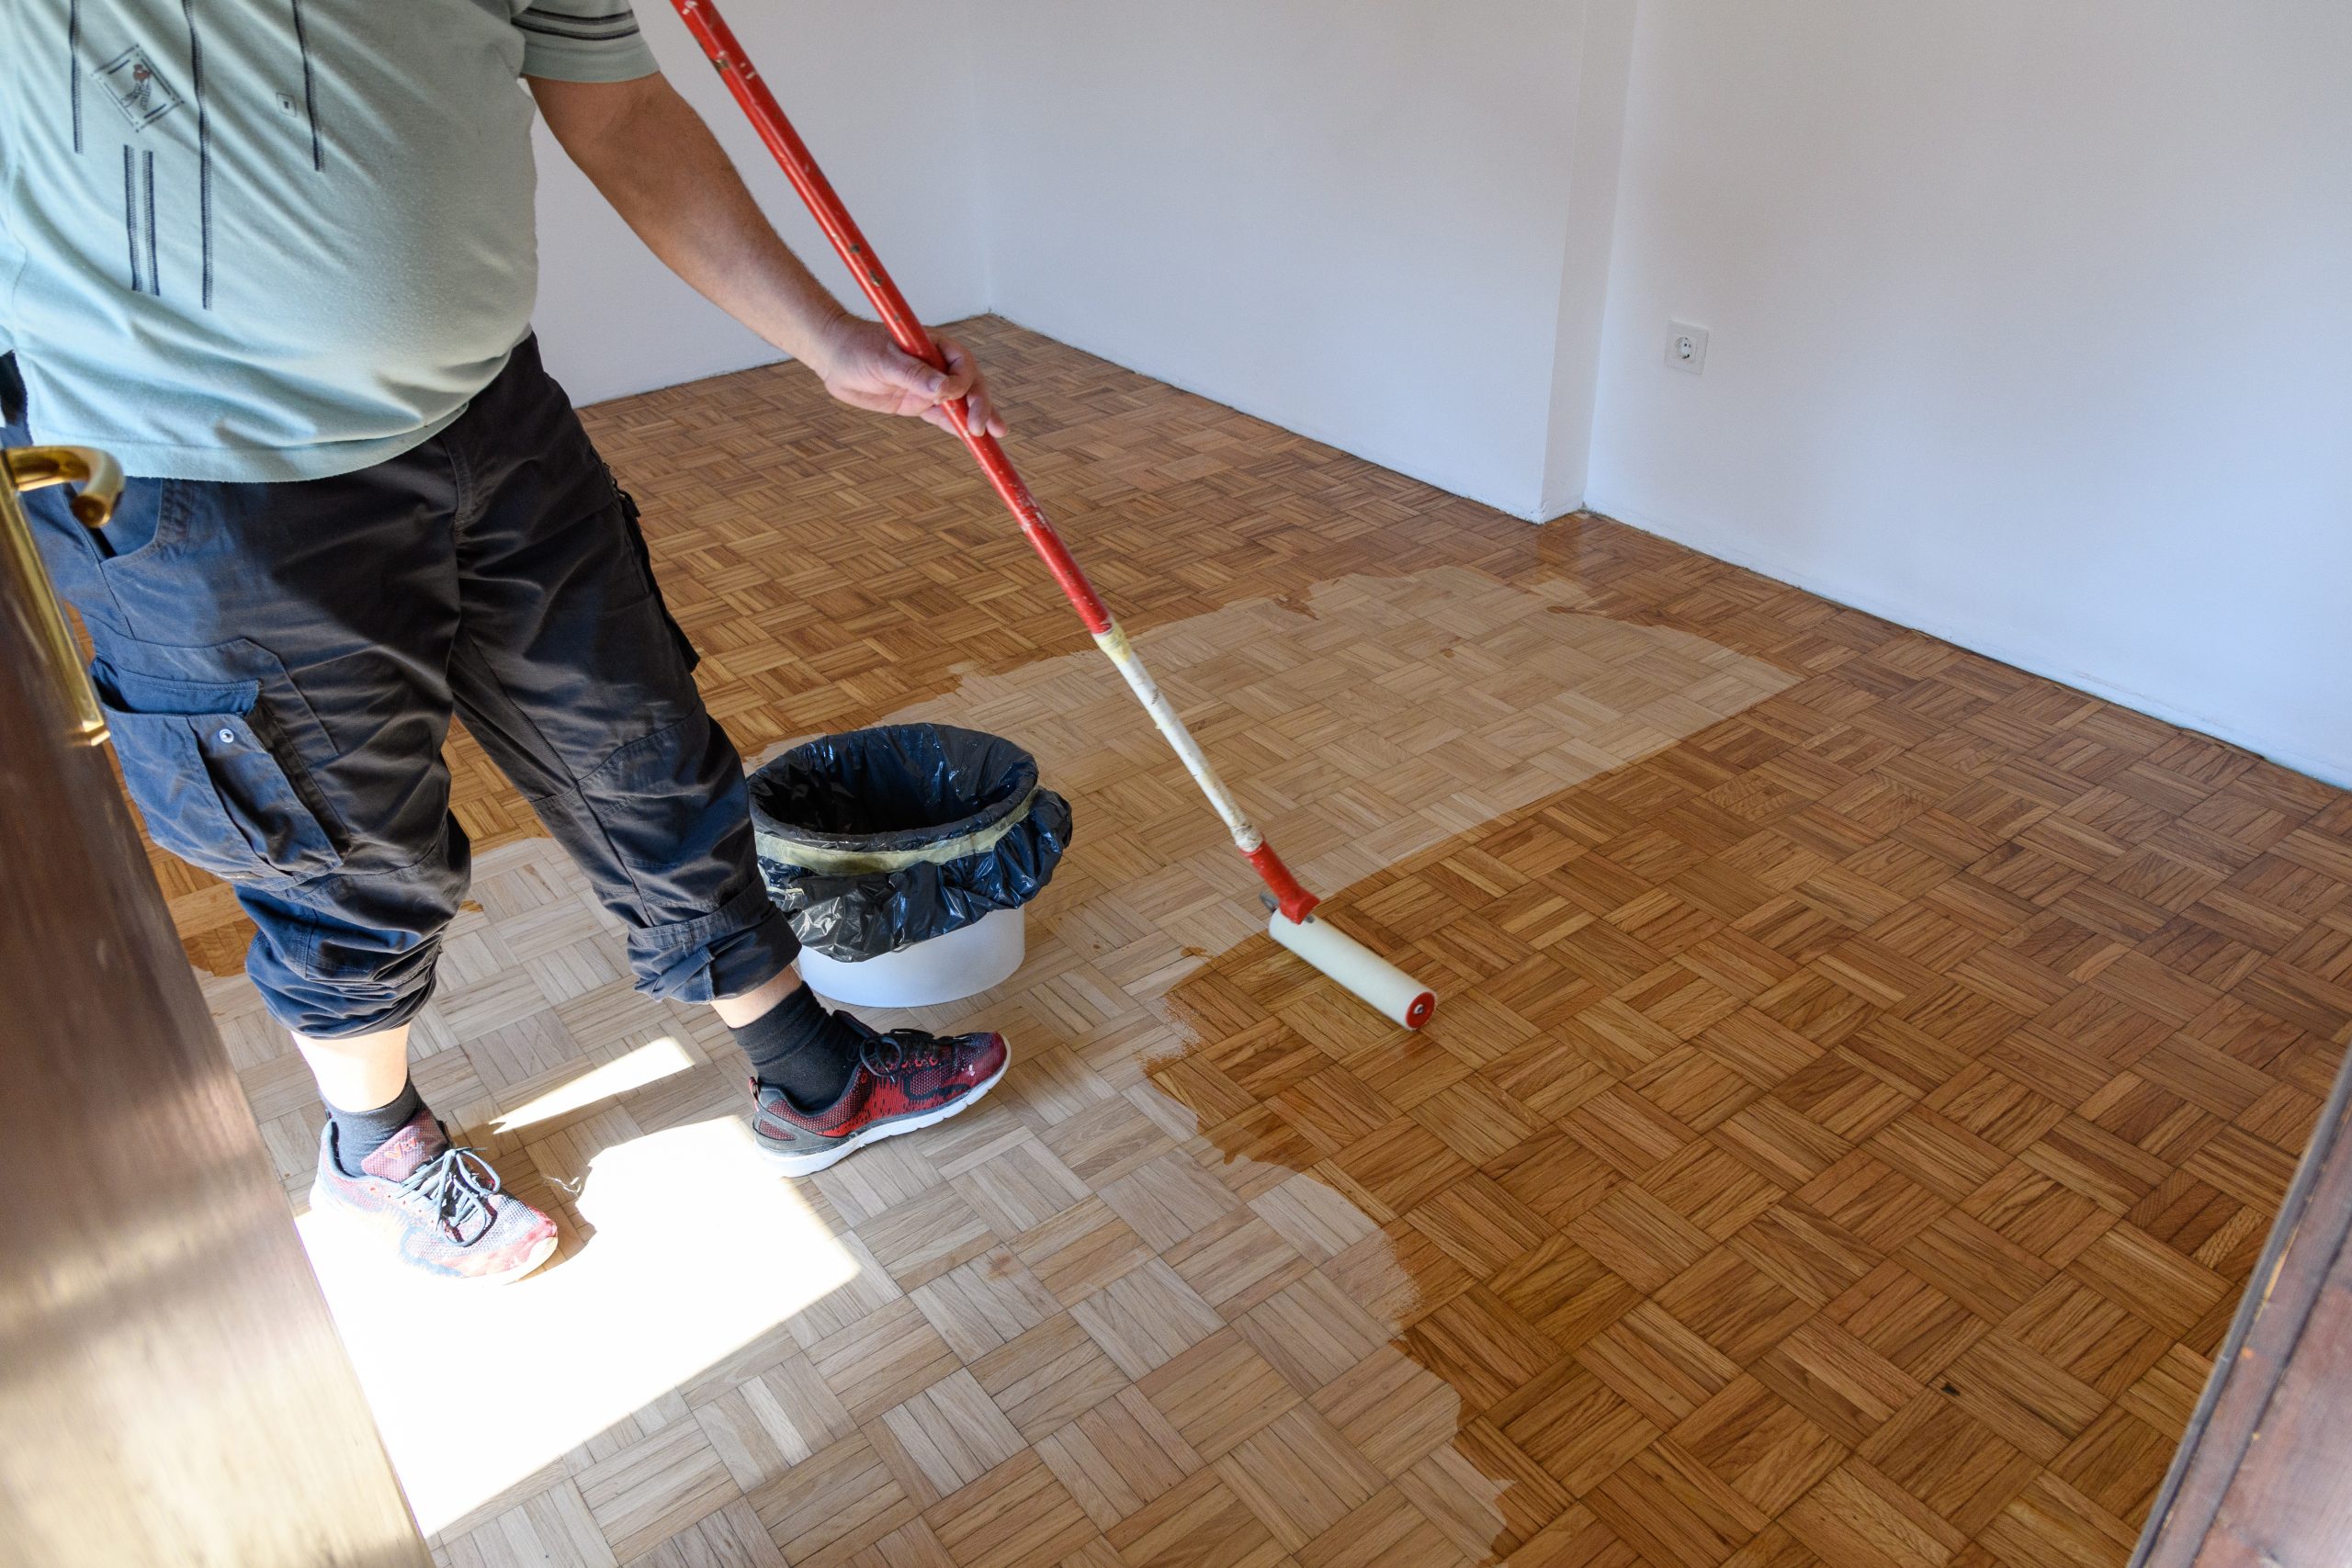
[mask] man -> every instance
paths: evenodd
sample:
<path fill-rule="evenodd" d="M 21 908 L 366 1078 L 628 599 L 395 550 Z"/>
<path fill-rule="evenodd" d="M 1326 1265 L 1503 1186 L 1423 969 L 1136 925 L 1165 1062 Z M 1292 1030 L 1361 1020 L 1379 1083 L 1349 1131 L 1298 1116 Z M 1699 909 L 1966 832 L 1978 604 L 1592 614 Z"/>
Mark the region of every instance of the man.
<path fill-rule="evenodd" d="M 705 126 L 660 75 L 626 0 L 10 0 L 0 27 L 0 354 L 6 443 L 77 443 L 111 450 L 134 478 L 106 530 L 82 529 L 54 491 L 29 498 L 48 569 L 91 629 L 98 683 L 129 786 L 156 841 L 231 882 L 257 928 L 247 970 L 307 1059 L 328 1107 L 312 1206 L 373 1227 L 401 1263 L 440 1276 L 508 1280 L 540 1264 L 557 1244 L 552 1221 L 503 1193 L 480 1156 L 454 1147 L 407 1077 L 406 1042 L 470 869 L 440 749 L 454 710 L 622 919 L 639 989 L 715 1007 L 750 1058 L 758 1143 L 795 1175 L 968 1106 L 1005 1071 L 1001 1036 L 876 1032 L 816 1003 L 792 969 L 798 944 L 757 875 L 741 762 L 689 677 L 695 655 L 662 604 L 636 520 L 528 335 L 535 276 L 531 100 L 571 156 L 664 264 L 858 407 L 946 423 L 942 403 L 965 397 L 973 421 L 1001 434 L 978 368 L 951 343 L 944 375 L 899 353 L 879 327 L 846 316 L 775 236 Z"/>

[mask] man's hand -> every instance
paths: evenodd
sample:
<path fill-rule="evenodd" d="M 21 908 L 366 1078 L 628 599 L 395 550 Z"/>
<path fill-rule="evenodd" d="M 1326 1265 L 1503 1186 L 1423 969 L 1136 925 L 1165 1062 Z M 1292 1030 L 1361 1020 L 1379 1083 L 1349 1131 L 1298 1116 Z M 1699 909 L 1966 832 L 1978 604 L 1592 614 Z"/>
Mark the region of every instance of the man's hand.
<path fill-rule="evenodd" d="M 964 397 L 969 429 L 1001 438 L 1008 428 L 992 406 L 984 377 L 967 351 L 953 339 L 933 333 L 949 367 L 944 373 L 900 351 L 882 325 L 844 315 L 807 357 L 834 399 L 854 407 L 895 415 L 916 416 L 952 433 L 955 428 L 944 405 Z"/>
<path fill-rule="evenodd" d="M 879 325 L 847 315 L 776 236 L 715 139 L 691 108 L 658 73 L 621 84 L 582 84 L 528 78 L 543 117 L 568 153 L 658 257 L 700 292 L 783 351 L 811 365 L 834 398 L 858 408 L 922 418 L 952 431 L 944 404 L 964 396 L 971 428 L 1001 436 L 1006 428 L 968 352 L 946 338 L 937 338 L 949 366 L 944 374 L 900 352 Z"/>

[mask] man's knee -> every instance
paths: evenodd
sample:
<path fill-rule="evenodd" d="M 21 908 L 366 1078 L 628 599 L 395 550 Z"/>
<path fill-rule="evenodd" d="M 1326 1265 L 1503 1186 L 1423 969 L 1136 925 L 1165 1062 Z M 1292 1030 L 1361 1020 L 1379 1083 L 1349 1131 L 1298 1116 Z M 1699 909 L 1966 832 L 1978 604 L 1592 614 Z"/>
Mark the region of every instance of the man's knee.
<path fill-rule="evenodd" d="M 274 1018 L 293 1032 L 316 1039 L 333 1039 L 397 1027 L 411 1021 L 431 998 L 443 933 L 462 896 L 469 868 L 463 837 L 451 823 L 453 852 L 435 855 L 390 874 L 322 877 L 295 889 L 241 886 L 238 900 L 257 926 L 246 968 Z"/>

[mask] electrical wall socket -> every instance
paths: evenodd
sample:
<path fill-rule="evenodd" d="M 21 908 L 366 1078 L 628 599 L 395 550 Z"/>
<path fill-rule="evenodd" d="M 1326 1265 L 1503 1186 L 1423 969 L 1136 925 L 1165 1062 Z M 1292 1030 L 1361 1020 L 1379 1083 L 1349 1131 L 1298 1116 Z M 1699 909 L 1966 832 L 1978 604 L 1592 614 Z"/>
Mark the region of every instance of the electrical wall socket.
<path fill-rule="evenodd" d="M 1669 321 L 1664 361 L 1668 367 L 1693 374 L 1702 374 L 1708 348 L 1708 333 L 1705 328 L 1683 321 Z"/>

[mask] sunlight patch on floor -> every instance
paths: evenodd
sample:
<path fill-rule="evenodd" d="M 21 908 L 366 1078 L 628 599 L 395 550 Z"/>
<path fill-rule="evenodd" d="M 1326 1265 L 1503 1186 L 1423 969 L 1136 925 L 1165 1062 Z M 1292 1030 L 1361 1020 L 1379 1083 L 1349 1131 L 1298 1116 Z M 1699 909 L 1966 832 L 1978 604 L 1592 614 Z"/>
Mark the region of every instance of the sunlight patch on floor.
<path fill-rule="evenodd" d="M 697 1061 L 676 1038 L 662 1036 L 596 1067 L 499 1116 L 492 1124 L 498 1133 L 511 1133 L 627 1092 L 697 1065 Z"/>
<path fill-rule="evenodd" d="M 579 1253 L 509 1287 L 474 1288 L 396 1273 L 379 1250 L 349 1247 L 332 1215 L 306 1214 L 299 1226 L 421 1528 L 429 1534 L 594 1437 L 854 1277 L 859 1266 L 793 1188 L 762 1163 L 746 1123 L 731 1116 L 645 1135 L 595 1155 L 577 1205 L 595 1234 Z"/>

